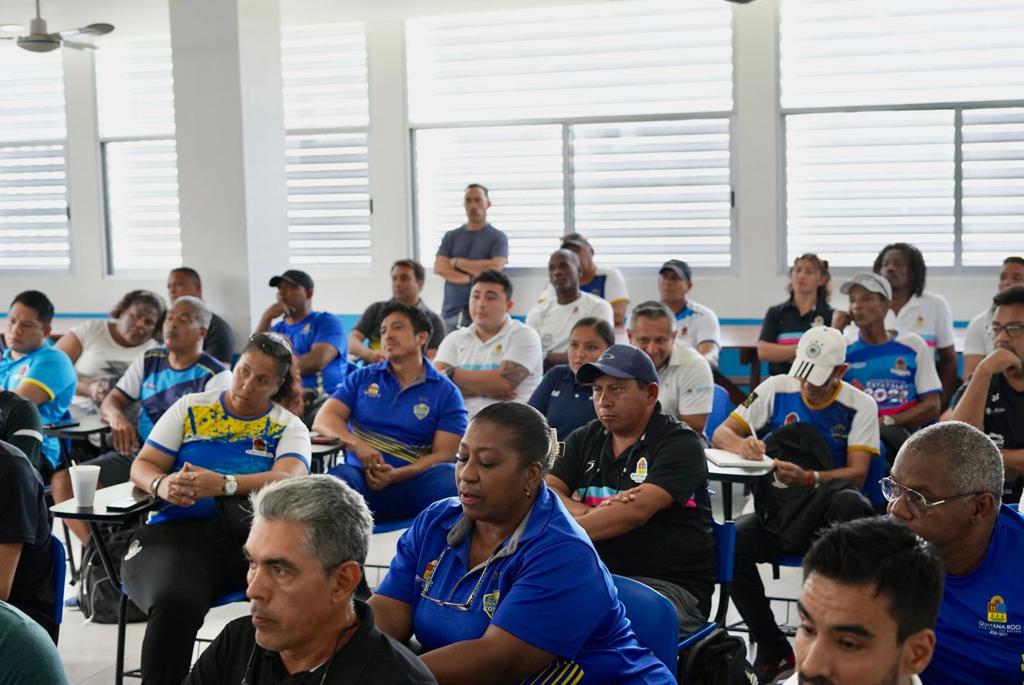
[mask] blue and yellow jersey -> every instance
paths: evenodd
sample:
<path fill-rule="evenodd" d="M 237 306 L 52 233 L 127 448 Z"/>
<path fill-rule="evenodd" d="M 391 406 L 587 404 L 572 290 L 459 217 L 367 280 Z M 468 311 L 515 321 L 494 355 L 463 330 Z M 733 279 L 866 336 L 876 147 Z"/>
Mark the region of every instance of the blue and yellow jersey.
<path fill-rule="evenodd" d="M 453 382 L 436 370 L 426 359 L 422 378 L 403 389 L 385 361 L 364 367 L 347 376 L 332 396 L 350 409 L 349 427 L 352 432 L 381 453 L 389 464 L 396 467 L 405 466 L 430 452 L 436 432 L 441 431 L 461 436 L 467 428 L 467 411 L 460 392 Z M 352 451 L 346 451 L 346 464 L 362 469 L 362 464 Z"/>
<path fill-rule="evenodd" d="M 57 423 L 70 417 L 69 408 L 74 397 L 77 379 L 72 362 L 64 352 L 54 347 L 48 340 L 42 347 L 13 360 L 11 348 L 5 349 L 0 360 L 0 385 L 4 389 L 14 391 L 23 382 L 29 383 L 42 389 L 50 399 L 37 406 L 42 424 Z M 56 437 L 45 437 L 42 446 L 42 451 L 52 466 L 57 466 L 60 458 L 60 444 Z"/>
<path fill-rule="evenodd" d="M 388 573 L 376 592 L 410 605 L 413 617 L 413 632 L 425 651 L 481 637 L 491 624 L 556 657 L 543 671 L 525 678 L 522 683 L 577 685 L 644 683 L 651 685 L 675 683 L 674 677 L 634 636 L 609 573 L 585 533 L 574 523 L 555 494 L 542 484 L 532 509 L 519 526 L 489 560 L 470 569 L 469 556 L 473 526 L 455 497 L 437 502 L 423 511 L 400 539 Z"/>
<path fill-rule="evenodd" d="M 309 468 L 311 457 L 311 446 L 308 430 L 299 418 L 277 404 L 272 404 L 262 416 L 248 419 L 233 416 L 226 408 L 222 391 L 215 390 L 184 396 L 173 404 L 156 423 L 145 443 L 174 458 L 171 473 L 180 470 L 186 463 L 223 474 L 242 475 L 269 471 L 277 460 L 287 458 L 299 459 Z M 191 507 L 169 506 L 150 519 L 152 524 L 180 518 L 212 518 L 214 511 L 214 498 L 204 498 Z"/>
<path fill-rule="evenodd" d="M 336 316 L 328 312 L 313 311 L 303 320 L 291 325 L 287 324 L 283 319 L 273 325 L 272 330 L 286 336 L 291 340 L 295 356 L 300 356 L 309 352 L 314 344 L 322 343 L 333 347 L 339 352 L 321 371 L 303 376 L 301 380 L 303 387 L 315 389 L 322 393 L 332 393 L 345 376 L 347 371 L 347 340 L 342 324 Z"/>
<path fill-rule="evenodd" d="M 883 343 L 876 345 L 865 343 L 861 337 L 848 346 L 846 360 L 849 367 L 843 379 L 869 395 L 877 402 L 880 415 L 896 414 L 913 407 L 921 396 L 941 392 L 942 388 L 935 366 L 934 353 L 922 338 L 912 333 L 901 333 Z"/>

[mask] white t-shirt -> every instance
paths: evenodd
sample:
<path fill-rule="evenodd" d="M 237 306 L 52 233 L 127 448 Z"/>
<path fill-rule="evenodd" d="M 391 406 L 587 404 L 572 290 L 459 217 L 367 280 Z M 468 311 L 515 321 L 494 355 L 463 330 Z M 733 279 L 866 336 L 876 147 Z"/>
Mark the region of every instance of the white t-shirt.
<path fill-rule="evenodd" d="M 112 387 L 124 373 L 133 361 L 147 351 L 160 345 L 156 340 L 151 339 L 136 347 L 126 347 L 119 344 L 111 336 L 108 325 L 109 321 L 96 319 L 77 325 L 69 331 L 76 336 L 82 347 L 82 352 L 73 367 L 78 375 L 94 379 L 108 379 Z M 90 398 L 76 394 L 72 401 L 71 411 L 76 418 L 97 413 L 98 407 Z"/>
<path fill-rule="evenodd" d="M 624 277 L 619 269 L 615 267 L 601 267 L 595 263 L 595 276 L 586 284 L 581 284 L 581 290 L 601 297 L 612 304 L 622 301 L 629 301 L 629 296 Z M 546 300 L 555 298 L 555 293 L 552 285 L 548 282 L 538 299 L 538 303 Z"/>
<path fill-rule="evenodd" d="M 985 329 L 992 324 L 995 309 L 989 308 L 973 317 L 966 330 L 963 352 L 966 355 L 979 355 L 986 356 L 994 350 L 992 338 Z"/>
<path fill-rule="evenodd" d="M 678 338 L 683 340 L 696 349 L 703 342 L 713 342 L 720 346 L 721 342 L 721 333 L 719 320 L 715 312 L 709 308 L 697 302 L 688 299 L 682 311 L 676 313 Z"/>
<path fill-rule="evenodd" d="M 607 321 L 610 325 L 614 325 L 614 317 L 611 304 L 605 300 L 585 292 L 581 292 L 581 296 L 574 302 L 562 306 L 555 298 L 547 299 L 530 309 L 525 323 L 539 334 L 542 346 L 542 352 L 545 356 L 550 352 L 563 353 L 568 350 L 570 333 L 574 324 L 582 318 L 595 317 Z"/>
<path fill-rule="evenodd" d="M 711 367 L 705 358 L 691 346 L 677 339 L 667 365 L 658 371 L 659 377 L 659 399 L 664 414 L 677 417 L 684 415 L 709 414 L 712 407 L 714 382 Z"/>
<path fill-rule="evenodd" d="M 475 324 L 449 333 L 441 343 L 434 362 L 469 370 L 496 370 L 506 360 L 519 364 L 529 371 L 527 378 L 518 386 L 515 401 L 526 403 L 541 379 L 542 373 L 541 341 L 536 331 L 508 316 L 506 322 L 498 333 L 485 342 L 477 336 Z M 474 396 L 464 398 L 470 419 L 483 408 L 498 401 L 489 397 Z"/>
<path fill-rule="evenodd" d="M 953 319 L 949 303 L 943 296 L 925 291 L 921 296 L 912 296 L 897 315 L 890 309 L 886 316 L 885 325 L 887 329 L 918 334 L 933 350 L 954 346 L 954 338 Z"/>

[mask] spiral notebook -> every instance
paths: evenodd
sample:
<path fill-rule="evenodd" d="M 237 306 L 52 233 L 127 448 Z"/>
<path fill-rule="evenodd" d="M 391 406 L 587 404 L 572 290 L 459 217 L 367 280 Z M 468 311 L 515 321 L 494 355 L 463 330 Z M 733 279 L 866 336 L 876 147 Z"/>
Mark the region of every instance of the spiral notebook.
<path fill-rule="evenodd" d="M 769 457 L 764 457 L 760 460 L 756 461 L 746 459 L 736 454 L 720 449 L 709 448 L 705 450 L 707 459 L 716 465 L 722 467 L 733 467 L 753 469 L 759 469 L 773 466 L 773 462 Z"/>

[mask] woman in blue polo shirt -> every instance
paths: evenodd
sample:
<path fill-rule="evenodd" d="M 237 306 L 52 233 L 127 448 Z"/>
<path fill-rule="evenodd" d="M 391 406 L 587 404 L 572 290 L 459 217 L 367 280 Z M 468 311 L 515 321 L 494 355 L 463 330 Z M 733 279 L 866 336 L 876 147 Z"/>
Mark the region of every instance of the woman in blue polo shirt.
<path fill-rule="evenodd" d="M 593 317 L 587 317 L 576 322 L 571 331 L 568 353 L 568 364 L 554 366 L 545 375 L 527 403 L 544 414 L 550 426 L 556 430 L 559 440 L 564 441 L 571 432 L 595 419 L 596 415 L 593 404 L 591 386 L 576 383 L 575 374 L 584 363 L 596 361 L 607 348 L 615 343 L 614 331 L 607 321 Z"/>
<path fill-rule="evenodd" d="M 440 682 L 474 682 L 485 674 L 488 682 L 518 683 L 525 678 L 531 682 L 595 684 L 600 683 L 676 683 L 673 675 L 633 635 L 609 573 L 586 535 L 575 525 L 555 494 L 545 486 L 544 475 L 559 449 L 542 415 L 526 404 L 503 402 L 486 407 L 474 416 L 458 449 L 456 472 L 459 497 L 432 504 L 402 536 L 388 573 L 371 600 L 378 628 L 402 641 L 414 635 L 426 651 L 420 657 Z"/>

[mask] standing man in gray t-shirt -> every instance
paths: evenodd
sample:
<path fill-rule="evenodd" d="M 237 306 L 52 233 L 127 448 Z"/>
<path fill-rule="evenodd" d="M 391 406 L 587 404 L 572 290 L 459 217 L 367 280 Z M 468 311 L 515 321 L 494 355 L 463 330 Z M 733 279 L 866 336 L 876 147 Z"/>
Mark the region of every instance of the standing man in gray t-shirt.
<path fill-rule="evenodd" d="M 435 259 L 434 272 L 445 279 L 445 286 L 442 317 L 449 332 L 470 323 L 468 308 L 471 278 L 487 270 L 502 270 L 507 263 L 508 251 L 508 238 L 503 232 L 487 223 L 487 211 L 491 205 L 487 188 L 475 183 L 466 187 L 464 201 L 467 222 L 458 228 L 448 231 L 443 238 Z"/>

